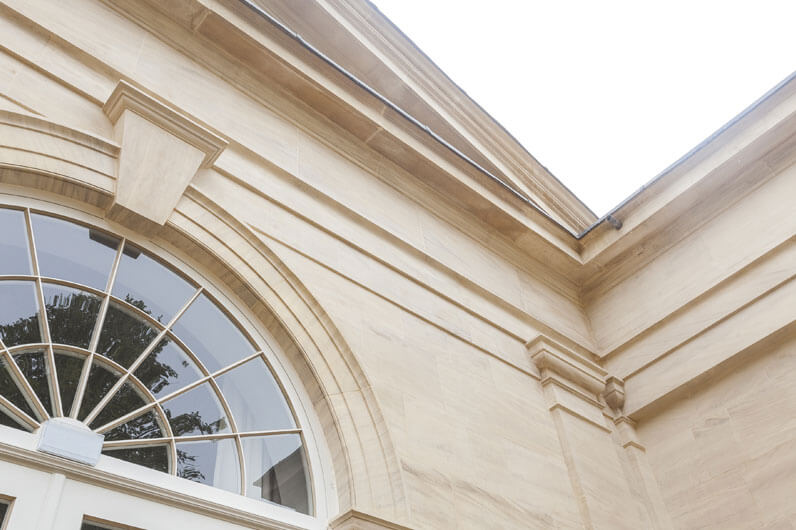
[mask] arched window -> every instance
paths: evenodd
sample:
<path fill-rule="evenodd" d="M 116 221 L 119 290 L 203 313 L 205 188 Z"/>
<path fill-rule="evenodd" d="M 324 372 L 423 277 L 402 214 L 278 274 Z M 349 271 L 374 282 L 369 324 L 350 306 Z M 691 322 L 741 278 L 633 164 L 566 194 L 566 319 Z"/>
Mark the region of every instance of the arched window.
<path fill-rule="evenodd" d="M 272 352 L 252 339 L 202 286 L 125 239 L 94 228 L 28 210 L 0 207 L 0 424 L 31 431 L 53 418 L 69 418 L 104 436 L 102 454 L 210 485 L 289 507 L 306 514 L 312 514 L 311 488 L 300 425 L 269 363 Z"/>

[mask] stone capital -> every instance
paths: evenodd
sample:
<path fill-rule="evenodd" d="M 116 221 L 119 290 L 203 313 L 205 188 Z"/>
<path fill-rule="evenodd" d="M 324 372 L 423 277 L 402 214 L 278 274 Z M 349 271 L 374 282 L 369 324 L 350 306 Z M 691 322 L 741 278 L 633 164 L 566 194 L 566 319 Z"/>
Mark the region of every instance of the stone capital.
<path fill-rule="evenodd" d="M 409 527 L 394 523 L 366 513 L 355 510 L 350 510 L 333 520 L 329 525 L 329 530 L 410 530 Z"/>
<path fill-rule="evenodd" d="M 593 399 L 601 395 L 605 387 L 606 371 L 594 362 L 545 336 L 541 335 L 528 342 L 526 346 L 531 357 L 540 372 L 543 385 L 548 380 L 554 380 L 559 384 L 566 385 L 571 390 L 587 393 Z"/>

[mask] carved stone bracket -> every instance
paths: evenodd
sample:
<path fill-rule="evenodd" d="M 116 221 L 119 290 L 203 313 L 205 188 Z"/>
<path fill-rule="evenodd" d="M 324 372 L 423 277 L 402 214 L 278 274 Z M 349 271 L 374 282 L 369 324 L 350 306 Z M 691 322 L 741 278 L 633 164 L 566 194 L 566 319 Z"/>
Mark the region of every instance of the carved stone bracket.
<path fill-rule="evenodd" d="M 606 380 L 605 387 L 603 395 L 607 404 L 616 412 L 621 412 L 625 402 L 624 380 L 614 376 L 609 376 Z"/>
<path fill-rule="evenodd" d="M 227 141 L 176 110 L 157 100 L 125 81 L 120 81 L 102 109 L 114 125 L 114 139 L 121 144 L 114 201 L 108 212 L 110 218 L 139 229 L 146 229 L 163 225 L 172 213 L 182 195 L 198 170 L 204 167 L 210 167 L 227 145 Z"/>

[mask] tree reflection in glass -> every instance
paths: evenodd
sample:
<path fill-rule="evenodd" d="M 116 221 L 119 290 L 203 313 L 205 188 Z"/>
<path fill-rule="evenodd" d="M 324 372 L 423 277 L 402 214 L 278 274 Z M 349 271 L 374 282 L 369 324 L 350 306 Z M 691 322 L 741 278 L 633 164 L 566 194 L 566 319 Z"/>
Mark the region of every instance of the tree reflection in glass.
<path fill-rule="evenodd" d="M 52 343 L 71 345 L 83 348 L 88 348 L 100 307 L 100 298 L 87 292 L 58 285 L 44 283 L 43 289 L 47 317 Z"/>
<path fill-rule="evenodd" d="M 7 399 L 15 406 L 32 418 L 37 417 L 23 392 L 15 381 L 11 374 L 11 370 L 8 365 L 8 361 L 4 356 L 0 356 L 0 394 Z"/>
<path fill-rule="evenodd" d="M 108 369 L 95 362 L 90 369 L 84 397 L 81 403 L 78 419 L 82 420 L 96 407 L 118 380 L 119 376 L 115 374 Z"/>
<path fill-rule="evenodd" d="M 0 281 L 0 339 L 7 348 L 23 344 L 33 344 L 41 342 L 40 326 L 35 286 L 34 282 L 12 281 Z"/>
<path fill-rule="evenodd" d="M 168 446 L 150 446 L 134 448 L 104 449 L 102 454 L 144 466 L 158 471 L 167 472 L 169 468 L 168 461 Z"/>
<path fill-rule="evenodd" d="M 48 413 L 52 415 L 53 411 L 50 396 L 50 388 L 48 380 L 48 368 L 44 352 L 38 351 L 37 352 L 19 353 L 14 355 L 14 359 L 17 365 L 35 392 L 37 396 Z"/>
<path fill-rule="evenodd" d="M 89 426 L 92 429 L 96 429 L 114 420 L 132 412 L 144 406 L 146 402 L 141 396 L 136 388 L 130 383 L 125 383 L 119 390 L 110 400 Z"/>
<path fill-rule="evenodd" d="M 157 331 L 132 312 L 113 302 L 108 308 L 96 352 L 113 360 L 127 369 L 158 335 Z M 133 299 L 128 297 L 126 301 L 144 312 L 149 313 L 147 306 L 143 301 Z"/>
<path fill-rule="evenodd" d="M 197 366 L 177 344 L 169 339 L 164 339 L 158 345 L 145 359 L 135 373 L 136 377 L 157 397 L 162 397 L 183 387 L 199 379 L 202 375 Z"/>
<path fill-rule="evenodd" d="M 162 406 L 175 436 L 202 435 L 229 432 L 229 423 L 214 392 L 209 384 L 205 383 L 163 403 Z"/>
<path fill-rule="evenodd" d="M 165 436 L 154 412 L 149 411 L 142 415 L 112 429 L 105 434 L 105 441 L 143 439 L 160 438 Z"/>
<path fill-rule="evenodd" d="M 68 414 L 71 409 L 75 396 L 79 381 L 85 361 L 84 358 L 75 356 L 67 353 L 55 353 L 55 359 L 56 371 L 58 379 L 60 392 L 64 411 Z"/>

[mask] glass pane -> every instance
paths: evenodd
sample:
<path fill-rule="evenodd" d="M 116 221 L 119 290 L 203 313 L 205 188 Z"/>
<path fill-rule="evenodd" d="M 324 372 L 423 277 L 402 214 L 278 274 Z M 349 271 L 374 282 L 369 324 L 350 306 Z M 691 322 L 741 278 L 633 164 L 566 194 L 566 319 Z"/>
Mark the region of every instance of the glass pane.
<path fill-rule="evenodd" d="M 0 411 L 0 424 L 5 426 L 30 432 L 30 428 L 16 421 L 10 416 L 5 413 L 1 408 Z M 0 522 L 3 520 L 0 516 Z"/>
<path fill-rule="evenodd" d="M 102 290 L 106 288 L 107 280 L 118 248 L 119 240 L 96 230 L 58 219 L 38 214 L 32 214 L 32 224 L 37 252 L 40 274 L 49 277 L 69 280 Z"/>
<path fill-rule="evenodd" d="M 251 431 L 288 429 L 296 427 L 290 410 L 282 392 L 265 362 L 260 358 L 256 358 L 216 378 L 219 387 L 230 408 L 239 432 Z"/>
<path fill-rule="evenodd" d="M 248 497 L 266 500 L 292 508 L 307 515 L 311 512 L 309 485 L 306 469 L 304 452 L 300 436 L 295 434 L 258 437 L 247 437 L 242 439 L 247 475 L 246 493 Z"/>
<path fill-rule="evenodd" d="M 49 414 L 53 414 L 52 404 L 50 397 L 50 386 L 48 380 L 48 368 L 44 352 L 37 352 L 15 354 L 13 358 Z"/>
<path fill-rule="evenodd" d="M 117 449 L 103 449 L 102 454 L 154 469 L 158 471 L 168 472 L 168 446 L 162 446 L 131 448 Z"/>
<path fill-rule="evenodd" d="M 119 377 L 108 370 L 95 363 L 91 368 L 90 371 L 79 413 L 78 418 L 82 420 L 86 417 L 103 398 L 117 381 Z"/>
<path fill-rule="evenodd" d="M 36 298 L 35 284 L 30 282 L 4 281 L 0 283 L 0 338 L 7 347 L 23 344 L 40 343 L 41 339 L 38 311 L 38 305 Z"/>
<path fill-rule="evenodd" d="M 165 339 L 151 352 L 136 371 L 135 375 L 156 397 L 160 398 L 185 386 L 199 379 L 201 374 L 195 364 L 182 349 L 171 340 Z"/>
<path fill-rule="evenodd" d="M 105 433 L 105 441 L 122 440 L 160 438 L 165 436 L 157 420 L 157 416 L 154 412 L 150 411 Z"/>
<path fill-rule="evenodd" d="M 85 362 L 85 358 L 64 354 L 57 354 L 56 352 L 55 357 L 56 370 L 63 407 L 64 413 L 69 416 L 83 367 Z"/>
<path fill-rule="evenodd" d="M 125 383 L 121 388 L 111 399 L 105 406 L 90 425 L 90 429 L 96 429 L 103 426 L 112 421 L 136 410 L 144 406 L 146 402 L 139 394 L 136 388 L 131 383 Z"/>
<path fill-rule="evenodd" d="M 8 508 L 7 504 L 0 502 L 0 528 L 3 525 Z"/>
<path fill-rule="evenodd" d="M 218 370 L 255 352 L 255 350 L 244 335 L 220 309 L 206 295 L 200 295 L 174 325 L 173 331 L 191 350 L 211 372 Z"/>
<path fill-rule="evenodd" d="M 158 331 L 118 304 L 113 303 L 109 305 L 97 347 L 97 353 L 103 355 L 128 368 L 158 335 Z"/>
<path fill-rule="evenodd" d="M 240 493 L 240 473 L 236 446 L 234 440 L 230 439 L 184 443 L 177 443 L 177 475 L 183 478 L 221 488 L 236 493 Z"/>
<path fill-rule="evenodd" d="M 134 305 L 162 322 L 168 322 L 187 301 L 196 290 L 194 286 L 173 271 L 161 264 L 130 244 L 126 244 L 118 269 L 112 292 L 113 295 Z"/>
<path fill-rule="evenodd" d="M 226 432 L 230 431 L 228 423 L 221 406 L 211 386 L 206 383 L 163 403 L 162 406 L 171 426 L 174 436 L 180 436 L 210 434 Z"/>
<path fill-rule="evenodd" d="M 113 527 L 109 526 L 99 526 L 95 524 L 88 522 L 84 521 L 81 526 L 80 530 L 117 530 Z"/>
<path fill-rule="evenodd" d="M 23 212 L 18 210 L 0 209 L 0 275 L 23 274 L 32 274 L 28 244 L 27 231 Z"/>
<path fill-rule="evenodd" d="M 83 348 L 88 348 L 100 308 L 100 299 L 92 294 L 84 291 L 53 284 L 43 284 L 43 291 L 47 316 L 52 343 L 77 346 Z"/>
<path fill-rule="evenodd" d="M 4 357 L 0 357 L 0 394 L 17 407 L 34 419 L 38 417 L 33 411 L 32 404 L 29 404 L 23 392 L 11 376 L 11 371 L 8 365 L 8 360 Z"/>

